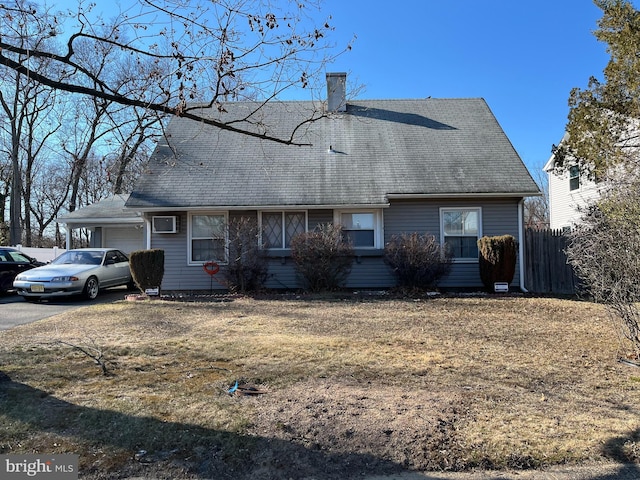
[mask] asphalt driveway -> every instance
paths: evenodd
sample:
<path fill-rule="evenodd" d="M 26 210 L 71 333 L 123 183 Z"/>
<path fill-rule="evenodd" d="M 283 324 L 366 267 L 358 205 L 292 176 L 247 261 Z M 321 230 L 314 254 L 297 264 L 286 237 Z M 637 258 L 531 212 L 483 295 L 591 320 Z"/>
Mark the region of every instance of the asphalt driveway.
<path fill-rule="evenodd" d="M 21 296 L 13 293 L 0 294 L 0 330 L 4 330 L 12 328 L 18 325 L 26 324 L 78 308 L 100 303 L 108 303 L 124 299 L 125 296 L 128 292 L 126 287 L 118 287 L 102 291 L 96 300 L 92 301 L 74 297 L 55 299 L 33 303 L 26 302 Z"/>

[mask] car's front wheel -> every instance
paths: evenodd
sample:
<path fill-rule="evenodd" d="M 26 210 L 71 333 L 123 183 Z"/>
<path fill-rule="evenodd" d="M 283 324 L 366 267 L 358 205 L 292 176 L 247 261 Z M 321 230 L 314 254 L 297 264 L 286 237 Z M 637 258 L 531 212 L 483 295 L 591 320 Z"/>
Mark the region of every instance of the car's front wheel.
<path fill-rule="evenodd" d="M 89 300 L 94 300 L 98 296 L 99 290 L 99 283 L 97 278 L 92 276 L 87 281 L 85 285 L 84 292 L 84 296 Z"/>

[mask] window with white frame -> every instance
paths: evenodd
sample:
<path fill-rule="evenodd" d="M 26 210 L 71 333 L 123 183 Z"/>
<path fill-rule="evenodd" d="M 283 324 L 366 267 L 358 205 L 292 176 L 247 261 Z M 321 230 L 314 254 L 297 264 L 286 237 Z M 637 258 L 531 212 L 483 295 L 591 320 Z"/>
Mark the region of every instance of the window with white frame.
<path fill-rule="evenodd" d="M 196 213 L 189 216 L 189 243 L 190 241 L 189 263 L 193 263 L 198 264 L 210 261 L 223 262 L 227 262 L 226 247 L 226 227 L 227 223 L 226 214 L 222 213 Z"/>
<path fill-rule="evenodd" d="M 262 234 L 262 241 L 264 248 L 269 248 L 273 249 L 280 248 L 290 248 L 291 241 L 293 237 L 307 230 L 307 219 L 306 212 L 302 211 L 283 211 L 279 212 L 262 212 L 261 216 Z"/>
<path fill-rule="evenodd" d="M 455 260 L 478 260 L 478 250 L 477 241 L 481 235 L 481 208 L 440 208 L 441 222 L 441 241 L 452 253 Z"/>
<path fill-rule="evenodd" d="M 381 248 L 382 227 L 381 212 L 376 210 L 371 210 L 367 211 L 363 210 L 353 211 L 336 211 L 335 222 L 341 225 L 345 237 L 349 239 L 355 248 Z"/>

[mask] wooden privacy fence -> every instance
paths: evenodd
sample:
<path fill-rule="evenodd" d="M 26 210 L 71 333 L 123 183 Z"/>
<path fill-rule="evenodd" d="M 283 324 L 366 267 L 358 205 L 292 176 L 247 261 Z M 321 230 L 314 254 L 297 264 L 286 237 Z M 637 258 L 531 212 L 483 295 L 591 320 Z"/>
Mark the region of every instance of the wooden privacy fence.
<path fill-rule="evenodd" d="M 579 282 L 572 267 L 568 262 L 565 252 L 568 242 L 568 237 L 560 230 L 551 230 L 525 229 L 525 285 L 529 292 L 551 294 L 573 294 L 577 293 Z"/>

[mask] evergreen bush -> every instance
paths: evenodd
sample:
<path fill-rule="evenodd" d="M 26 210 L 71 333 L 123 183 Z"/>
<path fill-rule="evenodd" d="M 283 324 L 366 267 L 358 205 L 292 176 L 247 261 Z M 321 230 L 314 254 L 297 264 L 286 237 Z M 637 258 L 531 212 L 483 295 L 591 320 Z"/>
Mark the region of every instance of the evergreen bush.
<path fill-rule="evenodd" d="M 509 285 L 514 278 L 517 256 L 518 243 L 514 237 L 510 235 L 503 235 L 501 236 L 483 237 L 478 240 L 480 276 L 484 286 L 490 291 L 493 291 L 495 282 L 505 282 Z"/>
<path fill-rule="evenodd" d="M 164 250 L 160 249 L 150 249 L 148 250 L 140 250 L 131 252 L 129 256 L 129 261 L 131 273 L 136 286 L 143 292 L 150 288 L 160 288 L 164 273 Z"/>

